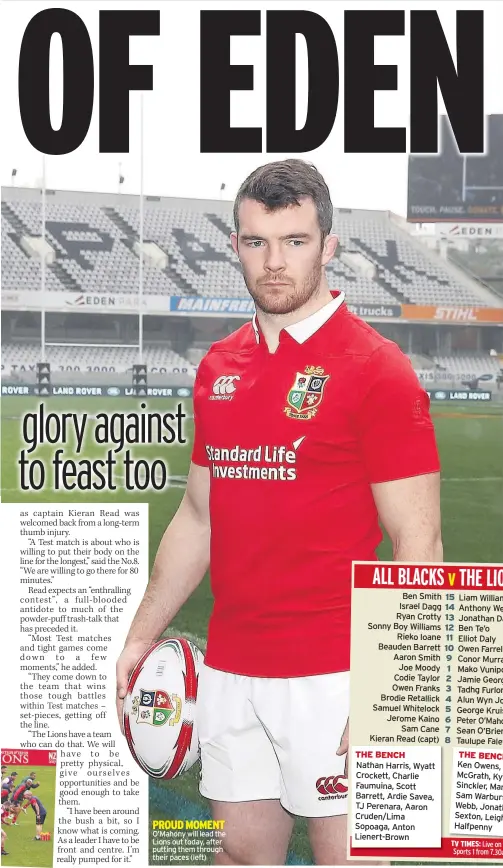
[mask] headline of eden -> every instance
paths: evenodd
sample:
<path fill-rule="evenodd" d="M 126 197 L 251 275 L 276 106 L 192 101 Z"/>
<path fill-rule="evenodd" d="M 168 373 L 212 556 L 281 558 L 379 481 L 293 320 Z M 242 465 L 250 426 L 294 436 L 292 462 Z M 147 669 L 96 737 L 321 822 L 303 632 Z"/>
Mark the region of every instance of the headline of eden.
<path fill-rule="evenodd" d="M 345 10 L 344 33 L 335 35 L 324 17 L 310 10 L 202 10 L 200 14 L 200 153 L 263 153 L 296 153 L 314 151 L 328 139 L 337 116 L 342 73 L 344 92 L 344 152 L 349 153 L 407 153 L 407 131 L 411 154 L 438 153 L 438 92 L 439 88 L 460 154 L 484 154 L 484 11 L 448 9 L 456 24 L 456 57 L 452 56 L 436 10 L 412 10 L 407 13 L 399 8 Z M 85 23 L 75 12 L 62 8 L 48 8 L 37 13 L 27 24 L 20 47 L 18 80 L 20 117 L 27 139 L 40 153 L 62 155 L 75 151 L 86 138 L 93 114 L 95 79 L 93 46 Z M 129 153 L 129 98 L 131 90 L 152 91 L 155 87 L 153 65 L 129 65 L 130 38 L 137 36 L 160 37 L 160 13 L 157 9 L 99 11 L 99 150 L 103 153 Z M 231 39 L 237 35 L 266 39 L 266 141 L 261 127 L 231 127 L 230 92 L 254 90 L 254 66 L 230 64 Z M 382 36 L 408 37 L 410 53 L 410 127 L 375 127 L 374 92 L 398 89 L 398 66 L 374 64 L 375 43 Z M 63 44 L 63 107 L 61 127 L 56 130 L 51 127 L 49 82 L 51 38 L 57 32 Z M 308 59 L 307 115 L 303 127 L 296 129 L 296 35 L 304 37 Z M 344 62 L 341 70 L 337 42 L 343 38 Z M 176 80 L 183 81 L 183 69 Z"/>

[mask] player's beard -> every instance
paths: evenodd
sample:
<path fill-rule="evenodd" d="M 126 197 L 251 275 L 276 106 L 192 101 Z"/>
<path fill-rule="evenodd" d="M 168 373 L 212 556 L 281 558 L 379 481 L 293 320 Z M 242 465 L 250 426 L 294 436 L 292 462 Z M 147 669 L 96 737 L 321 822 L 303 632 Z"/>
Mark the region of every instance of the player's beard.
<path fill-rule="evenodd" d="M 249 292 L 255 303 L 256 307 L 266 314 L 275 315 L 283 315 L 291 313 L 301 308 L 319 292 L 322 274 L 322 253 L 321 251 L 309 272 L 300 284 L 292 281 L 286 276 L 280 276 L 276 278 L 277 284 L 288 283 L 285 285 L 276 287 L 263 285 L 267 283 L 273 283 L 275 278 L 268 276 L 252 282 L 243 267 L 244 279 Z"/>

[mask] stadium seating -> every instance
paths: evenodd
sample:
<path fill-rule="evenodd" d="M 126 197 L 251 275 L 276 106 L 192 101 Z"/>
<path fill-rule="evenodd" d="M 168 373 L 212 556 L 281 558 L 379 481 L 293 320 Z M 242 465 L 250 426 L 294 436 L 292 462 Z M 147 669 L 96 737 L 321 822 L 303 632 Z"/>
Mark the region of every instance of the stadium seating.
<path fill-rule="evenodd" d="M 56 252 L 56 261 L 45 269 L 47 289 L 107 293 L 132 293 L 138 290 L 139 262 L 134 247 L 139 238 L 139 209 L 137 197 L 96 194 L 96 202 L 90 201 L 90 194 L 61 194 L 47 196 L 46 215 L 46 238 Z M 350 303 L 484 304 L 479 295 L 453 277 L 441 259 L 423 250 L 382 212 L 338 211 L 334 217 L 334 232 L 339 236 L 341 249 L 361 254 L 377 268 L 373 279 L 351 268 L 338 257 L 329 264 L 327 271 L 329 286 L 345 290 Z M 156 243 L 168 256 L 168 265 L 161 269 L 144 259 L 144 291 L 146 295 L 196 295 L 214 297 L 243 297 L 247 294 L 241 271 L 229 241 L 232 219 L 231 204 L 189 201 L 182 207 L 179 200 L 164 199 L 154 202 L 145 201 L 143 238 Z M 5 290 L 29 289 L 40 290 L 40 262 L 25 253 L 19 242 L 23 234 L 39 235 L 41 231 L 41 204 L 39 191 L 23 191 L 23 197 L 12 196 L 2 202 L 2 285 Z"/>
<path fill-rule="evenodd" d="M 187 350 L 187 356 L 192 365 L 196 367 L 198 366 L 201 360 L 206 353 L 209 347 L 209 343 L 206 348 L 196 347 L 192 347 Z"/>
<path fill-rule="evenodd" d="M 46 358 L 55 372 L 68 371 L 120 373 L 127 371 L 138 361 L 138 351 L 131 347 L 99 347 L 47 346 L 46 351 Z M 147 345 L 144 349 L 144 360 L 150 372 L 163 373 L 194 373 L 194 364 L 163 346 Z M 26 371 L 40 361 L 41 355 L 40 343 L 5 343 L 2 348 L 2 370 L 6 375 L 17 370 Z"/>
<path fill-rule="evenodd" d="M 438 355 L 434 357 L 435 363 L 455 380 L 467 380 L 489 374 L 495 375 L 499 373 L 501 367 L 501 363 L 498 358 L 492 357 L 486 352 L 485 353 L 467 354 Z"/>
<path fill-rule="evenodd" d="M 501 297 L 503 297 L 503 239 L 485 239 L 481 241 L 472 241 L 467 250 L 459 250 L 455 247 L 448 248 L 448 255 L 450 260 L 475 275 Z"/>
<path fill-rule="evenodd" d="M 124 373 L 131 370 L 131 366 L 138 361 L 138 351 L 131 347 L 92 347 L 48 346 L 46 350 L 46 358 L 55 373 L 70 372 L 83 372 Z M 437 372 L 445 372 L 445 378 L 459 382 L 490 374 L 497 375 L 501 367 L 501 362 L 485 353 L 438 355 L 433 357 Z M 206 353 L 207 349 L 192 347 L 187 352 L 187 359 L 161 345 L 144 345 L 144 360 L 150 373 L 168 374 L 179 373 L 187 374 L 192 378 L 202 357 Z M 40 344 L 27 342 L 13 342 L 2 345 L 2 370 L 5 375 L 16 372 L 21 373 L 32 370 L 41 357 Z"/>

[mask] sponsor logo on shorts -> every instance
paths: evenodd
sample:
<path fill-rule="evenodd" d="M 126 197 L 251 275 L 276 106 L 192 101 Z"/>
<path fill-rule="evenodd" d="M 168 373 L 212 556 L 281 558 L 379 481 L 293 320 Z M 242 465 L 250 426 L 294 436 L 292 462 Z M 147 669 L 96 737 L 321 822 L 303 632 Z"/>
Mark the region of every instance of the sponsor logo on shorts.
<path fill-rule="evenodd" d="M 332 799 L 337 799 L 346 798 L 348 791 L 348 780 L 346 776 L 342 775 L 333 775 L 319 778 L 316 782 L 316 790 L 320 793 L 319 800 Z"/>

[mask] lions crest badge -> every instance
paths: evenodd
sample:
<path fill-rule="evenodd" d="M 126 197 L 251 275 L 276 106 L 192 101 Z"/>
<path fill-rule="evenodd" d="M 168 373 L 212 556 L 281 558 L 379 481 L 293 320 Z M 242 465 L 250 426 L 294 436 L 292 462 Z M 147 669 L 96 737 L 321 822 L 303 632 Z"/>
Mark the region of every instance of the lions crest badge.
<path fill-rule="evenodd" d="M 169 719 L 169 725 L 174 725 L 179 721 L 181 712 L 181 699 L 175 694 L 170 695 L 164 691 L 158 690 L 146 691 L 140 688 L 140 696 L 135 696 L 133 700 L 132 712 L 137 715 L 137 723 L 145 723 L 156 726 L 160 726 L 165 724 Z"/>
<path fill-rule="evenodd" d="M 325 374 L 323 367 L 307 366 L 303 373 L 297 371 L 293 384 L 288 393 L 287 398 L 288 405 L 283 409 L 288 417 L 298 419 L 310 419 L 316 414 L 323 397 L 325 386 L 331 375 Z"/>

